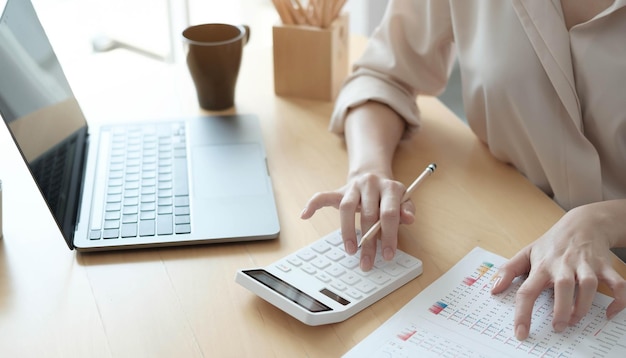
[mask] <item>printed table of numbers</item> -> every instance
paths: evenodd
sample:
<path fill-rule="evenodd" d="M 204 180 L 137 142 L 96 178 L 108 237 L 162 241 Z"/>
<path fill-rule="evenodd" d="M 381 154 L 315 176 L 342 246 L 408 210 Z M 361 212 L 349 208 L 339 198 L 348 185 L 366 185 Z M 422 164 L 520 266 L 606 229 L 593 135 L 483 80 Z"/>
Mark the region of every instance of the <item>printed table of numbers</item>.
<path fill-rule="evenodd" d="M 344 357 L 361 356 L 366 352 L 368 356 L 381 357 L 504 357 L 626 357 L 626 313 L 622 312 L 611 320 L 607 320 L 605 309 L 613 298 L 597 293 L 589 313 L 576 325 L 570 327 L 561 333 L 554 332 L 552 326 L 553 290 L 545 290 L 537 300 L 534 307 L 529 339 L 518 341 L 513 334 L 514 306 L 515 294 L 523 279 L 517 279 L 511 287 L 499 295 L 491 295 L 490 290 L 493 276 L 506 259 L 480 248 L 476 248 L 443 276 L 423 291 L 378 329 L 347 353 Z"/>

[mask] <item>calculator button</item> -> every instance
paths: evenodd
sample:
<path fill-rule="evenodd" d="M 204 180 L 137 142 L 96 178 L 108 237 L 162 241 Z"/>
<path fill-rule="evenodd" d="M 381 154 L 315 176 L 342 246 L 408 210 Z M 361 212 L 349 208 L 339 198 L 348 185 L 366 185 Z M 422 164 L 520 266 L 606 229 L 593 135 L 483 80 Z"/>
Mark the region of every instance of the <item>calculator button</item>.
<path fill-rule="evenodd" d="M 320 269 L 323 269 L 329 266 L 331 263 L 327 260 L 321 257 L 318 257 L 311 261 L 311 264 L 316 267 Z"/>
<path fill-rule="evenodd" d="M 333 261 L 337 261 L 340 260 L 345 257 L 345 255 L 342 251 L 338 250 L 334 250 L 325 255 L 327 256 L 326 257 Z"/>
<path fill-rule="evenodd" d="M 368 293 L 372 292 L 377 286 L 372 283 L 368 281 L 363 281 L 354 286 L 356 287 L 355 288 L 362 292 L 367 294 Z"/>
<path fill-rule="evenodd" d="M 327 271 L 330 275 L 334 277 L 338 277 L 345 273 L 346 272 L 341 266 L 337 265 L 334 265 L 329 269 Z"/>
<path fill-rule="evenodd" d="M 394 262 L 391 262 L 383 268 L 383 271 L 393 276 L 396 276 L 400 274 L 404 271 L 404 268 Z"/>
<path fill-rule="evenodd" d="M 331 286 L 336 289 L 340 291 L 343 291 L 347 289 L 347 286 L 343 283 L 339 281 L 335 281 L 331 283 Z"/>
<path fill-rule="evenodd" d="M 330 250 L 330 246 L 324 242 L 317 242 L 311 246 L 312 249 L 317 252 L 321 254 L 322 254 Z"/>
<path fill-rule="evenodd" d="M 302 251 L 297 253 L 297 256 L 304 261 L 308 261 L 307 262 L 311 260 L 317 256 L 316 254 L 309 250 L 304 250 Z"/>
<path fill-rule="evenodd" d="M 302 265 L 302 261 L 298 258 L 294 256 L 287 259 L 287 261 L 292 265 L 298 267 Z"/>
<path fill-rule="evenodd" d="M 335 235 L 330 235 L 325 241 L 334 246 L 337 246 L 343 243 L 343 240 L 340 234 L 339 233 Z"/>
<path fill-rule="evenodd" d="M 390 261 L 386 261 L 382 256 L 377 255 L 374 261 L 374 266 L 378 268 L 382 268 L 386 266 L 389 262 Z"/>
<path fill-rule="evenodd" d="M 418 264 L 419 260 L 406 254 L 400 252 L 398 257 L 395 261 L 400 265 L 407 268 L 410 268 Z"/>
<path fill-rule="evenodd" d="M 347 294 L 351 297 L 355 299 L 359 299 L 362 298 L 362 293 L 361 293 L 355 289 L 351 288 L 347 290 L 346 293 Z"/>
<path fill-rule="evenodd" d="M 352 273 L 347 273 L 347 274 L 342 276 L 341 279 L 343 282 L 347 284 L 352 286 L 353 285 L 361 280 L 356 274 Z"/>
<path fill-rule="evenodd" d="M 391 279 L 391 277 L 382 272 L 376 272 L 376 273 L 370 276 L 369 279 L 375 283 L 379 285 L 381 285 L 385 283 Z"/>
<path fill-rule="evenodd" d="M 316 278 L 325 283 L 327 283 L 331 281 L 331 277 L 326 274 L 322 272 L 316 275 Z"/>
<path fill-rule="evenodd" d="M 311 275 L 315 274 L 317 271 L 314 267 L 308 264 L 307 264 L 302 267 L 302 269 L 303 271 Z"/>
<path fill-rule="evenodd" d="M 360 276 L 367 277 L 378 271 L 378 269 L 376 268 L 372 268 L 374 269 L 368 271 L 364 271 L 359 268 L 355 268 L 353 271 L 359 274 Z"/>
<path fill-rule="evenodd" d="M 359 264 L 359 259 L 353 256 L 349 256 L 340 261 L 341 265 L 349 269 L 353 269 L 357 267 Z"/>
<path fill-rule="evenodd" d="M 288 265 L 284 263 L 280 263 L 276 265 L 277 268 L 284 272 L 289 272 L 291 269 L 292 268 Z"/>

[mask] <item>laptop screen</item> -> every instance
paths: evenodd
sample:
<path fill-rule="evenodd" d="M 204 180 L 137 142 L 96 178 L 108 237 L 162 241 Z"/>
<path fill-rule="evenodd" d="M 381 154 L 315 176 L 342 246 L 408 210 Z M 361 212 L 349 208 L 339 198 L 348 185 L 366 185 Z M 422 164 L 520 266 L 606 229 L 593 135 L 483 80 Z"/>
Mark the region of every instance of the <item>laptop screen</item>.
<path fill-rule="evenodd" d="M 32 5 L 29 0 L 8 0 L 0 20 L 0 112 L 69 245 L 73 234 L 82 172 L 82 165 L 87 129 L 86 122 L 56 56 Z"/>

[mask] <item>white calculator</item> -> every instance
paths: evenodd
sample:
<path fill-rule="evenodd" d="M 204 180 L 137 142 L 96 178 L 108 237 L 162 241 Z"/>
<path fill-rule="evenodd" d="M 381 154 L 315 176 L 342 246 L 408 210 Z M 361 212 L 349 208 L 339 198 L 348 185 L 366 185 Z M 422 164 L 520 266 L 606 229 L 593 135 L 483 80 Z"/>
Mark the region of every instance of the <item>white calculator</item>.
<path fill-rule="evenodd" d="M 360 252 L 351 256 L 345 252 L 340 230 L 337 230 L 309 245 L 263 268 L 243 269 L 237 271 L 236 282 L 305 324 L 313 326 L 333 323 L 345 320 L 402 286 L 422 273 L 422 261 L 398 249 L 393 260 L 385 262 L 378 248 L 373 269 L 365 273 L 359 268 Z"/>

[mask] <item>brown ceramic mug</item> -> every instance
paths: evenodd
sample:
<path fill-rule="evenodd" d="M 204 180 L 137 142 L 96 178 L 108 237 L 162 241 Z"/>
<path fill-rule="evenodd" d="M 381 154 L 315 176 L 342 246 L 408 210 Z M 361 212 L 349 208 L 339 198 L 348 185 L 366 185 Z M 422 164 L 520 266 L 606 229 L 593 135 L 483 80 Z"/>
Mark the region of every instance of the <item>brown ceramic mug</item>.
<path fill-rule="evenodd" d="M 208 110 L 223 110 L 234 106 L 235 89 L 242 57 L 243 48 L 249 40 L 250 34 L 250 28 L 245 25 L 235 25 L 215 23 L 190 26 L 182 32 L 185 48 L 187 65 L 196 89 L 198 100 L 201 107 Z"/>

